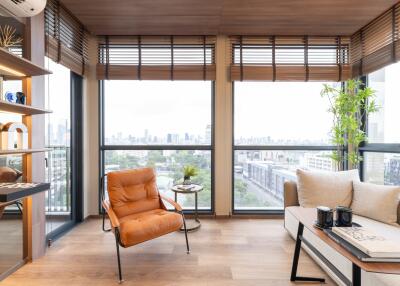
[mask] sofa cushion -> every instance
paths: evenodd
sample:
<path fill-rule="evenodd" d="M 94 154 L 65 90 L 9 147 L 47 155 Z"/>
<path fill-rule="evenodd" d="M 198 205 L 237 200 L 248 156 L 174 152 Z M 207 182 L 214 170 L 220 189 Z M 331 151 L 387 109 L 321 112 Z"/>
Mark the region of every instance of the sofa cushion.
<path fill-rule="evenodd" d="M 353 190 L 354 188 L 353 198 L 351 206 L 354 214 L 366 217 L 389 224 L 397 225 L 397 213 L 400 196 L 400 187 L 396 186 L 389 186 L 358 182 L 353 182 Z"/>
<path fill-rule="evenodd" d="M 316 207 L 321 205 L 333 208 L 339 205 L 349 207 L 352 200 L 352 181 L 360 181 L 358 170 L 353 170 L 337 172 L 314 171 L 310 171 L 298 169 L 297 172 L 299 205 L 303 207 Z"/>

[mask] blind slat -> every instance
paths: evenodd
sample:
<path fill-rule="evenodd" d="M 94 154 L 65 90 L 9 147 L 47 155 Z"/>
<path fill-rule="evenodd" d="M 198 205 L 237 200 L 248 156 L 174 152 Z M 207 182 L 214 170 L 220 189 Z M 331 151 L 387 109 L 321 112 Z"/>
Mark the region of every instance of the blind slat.
<path fill-rule="evenodd" d="M 382 68 L 390 64 L 398 61 L 400 57 L 399 31 L 400 21 L 400 4 L 398 3 L 351 36 L 351 61 L 352 77 L 362 76 Z"/>
<path fill-rule="evenodd" d="M 215 36 L 135 36 L 108 36 L 99 38 L 98 47 L 97 79 L 112 79 L 165 80 L 215 80 Z"/>
<path fill-rule="evenodd" d="M 245 36 L 231 37 L 231 38 L 231 51 L 232 55 L 231 72 L 231 80 L 258 81 L 338 81 L 344 78 L 350 78 L 349 54 L 350 50 L 350 37 L 316 37 L 308 36 L 304 37 L 274 36 Z"/>
<path fill-rule="evenodd" d="M 83 25 L 57 0 L 48 0 L 45 10 L 45 27 L 46 41 L 45 45 L 46 49 L 46 56 L 70 69 L 78 74 L 83 75 L 88 61 L 88 44 L 87 33 Z"/>

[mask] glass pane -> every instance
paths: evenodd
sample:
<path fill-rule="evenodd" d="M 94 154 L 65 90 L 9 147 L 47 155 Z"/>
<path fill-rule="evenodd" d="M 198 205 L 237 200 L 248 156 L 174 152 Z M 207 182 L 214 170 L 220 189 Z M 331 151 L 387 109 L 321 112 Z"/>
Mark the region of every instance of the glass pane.
<path fill-rule="evenodd" d="M 247 210 L 258 210 L 283 209 L 283 186 L 285 181 L 296 181 L 296 170 L 300 168 L 314 170 L 322 170 L 331 171 L 336 170 L 335 163 L 329 158 L 330 152 L 316 151 L 283 151 L 261 150 L 257 151 L 251 150 L 236 150 L 234 156 L 234 206 L 236 210 L 246 209 Z"/>
<path fill-rule="evenodd" d="M 174 184 L 183 182 L 183 166 L 190 165 L 196 166 L 199 170 L 199 174 L 192 178 L 192 182 L 203 186 L 204 190 L 199 193 L 198 202 L 199 209 L 211 209 L 211 151 L 195 150 L 142 150 L 117 150 L 108 150 L 104 151 L 105 161 L 104 163 L 105 173 L 117 170 L 135 168 L 148 166 L 155 168 L 157 175 L 157 183 L 160 193 L 164 194 L 174 199 L 174 193 L 169 190 Z M 186 209 L 194 209 L 194 195 L 184 195 L 180 194 L 177 201 Z"/>
<path fill-rule="evenodd" d="M 400 185 L 400 154 L 390 153 L 375 153 L 369 152 L 364 154 L 364 181 L 376 184 L 395 185 Z"/>
<path fill-rule="evenodd" d="M 105 113 L 104 117 L 105 133 L 105 145 L 207 145 L 211 144 L 212 83 L 207 81 L 120 81 L 104 81 L 105 89 L 104 103 Z"/>
<path fill-rule="evenodd" d="M 323 88 L 322 83 L 312 82 L 237 82 L 235 85 L 235 113 L 234 117 L 235 135 L 235 145 L 330 145 L 330 138 L 329 134 L 332 123 L 332 115 L 326 111 L 329 109 L 329 99 L 321 97 L 320 92 Z"/>
<path fill-rule="evenodd" d="M 71 163 L 70 159 L 71 135 L 71 107 L 70 70 L 46 58 L 47 68 L 54 73 L 46 77 L 46 107 L 54 112 L 46 116 L 46 137 L 45 142 L 46 148 L 50 148 L 51 152 L 46 153 L 47 166 L 46 171 L 46 181 L 51 183 L 50 189 L 46 194 L 46 232 L 49 233 L 71 220 Z"/>
<path fill-rule="evenodd" d="M 368 119 L 368 131 L 369 143 L 396 143 L 400 142 L 400 125 L 397 123 L 400 122 L 400 113 L 398 109 L 400 105 L 400 97 L 398 94 L 398 81 L 400 73 L 400 63 L 396 63 L 368 75 L 368 84 L 372 89 L 376 91 L 378 105 L 382 108 L 378 112 L 370 115 Z"/>

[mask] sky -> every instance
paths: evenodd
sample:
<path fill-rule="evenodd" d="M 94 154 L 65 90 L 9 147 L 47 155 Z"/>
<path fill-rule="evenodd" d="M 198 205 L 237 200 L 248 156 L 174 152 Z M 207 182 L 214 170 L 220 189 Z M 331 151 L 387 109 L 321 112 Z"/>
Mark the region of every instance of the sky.
<path fill-rule="evenodd" d="M 190 82 L 184 81 L 113 81 L 105 81 L 105 107 L 106 137 L 115 135 L 119 132 L 136 136 L 143 136 L 144 129 L 148 129 L 151 135 L 164 136 L 169 133 L 176 133 L 183 134 L 187 132 L 204 136 L 206 127 L 211 121 L 211 82 L 195 81 Z M 237 136 L 254 137 L 266 137 L 292 139 L 306 139 L 318 140 L 322 138 L 327 140 L 332 118 L 327 112 L 328 106 L 328 100 L 319 96 L 322 88 L 322 83 L 268 83 L 247 82 L 235 84 L 235 131 Z"/>
<path fill-rule="evenodd" d="M 146 128 L 152 136 L 164 137 L 169 133 L 174 133 L 183 134 L 187 132 L 198 135 L 205 136 L 207 124 L 211 124 L 211 82 L 197 81 L 190 82 L 186 81 L 114 81 L 105 81 L 105 136 L 109 137 L 121 132 L 125 135 L 130 134 L 137 137 L 142 137 Z"/>
<path fill-rule="evenodd" d="M 235 137 L 264 137 L 269 136 L 274 139 L 283 139 L 302 140 L 306 139 L 315 140 L 327 140 L 332 122 L 332 115 L 327 112 L 329 106 L 329 102 L 327 98 L 322 98 L 320 92 L 323 88 L 322 83 L 312 82 L 237 82 L 235 85 Z"/>
<path fill-rule="evenodd" d="M 399 83 L 400 75 L 400 62 L 386 67 L 383 69 L 372 73 L 369 77 L 369 86 L 376 91 L 377 99 L 377 104 L 381 107 L 378 113 L 371 115 L 369 119 L 369 124 L 376 122 L 380 122 L 377 125 L 378 129 L 377 131 L 369 130 L 375 134 L 370 137 L 369 143 L 400 143 L 400 114 L 399 110 L 400 104 Z"/>

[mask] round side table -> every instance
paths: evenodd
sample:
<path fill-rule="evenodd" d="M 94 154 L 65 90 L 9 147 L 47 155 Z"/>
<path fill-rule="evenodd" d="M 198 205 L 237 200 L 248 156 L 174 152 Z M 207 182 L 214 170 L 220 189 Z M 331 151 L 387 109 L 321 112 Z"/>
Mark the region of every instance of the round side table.
<path fill-rule="evenodd" d="M 195 196 L 195 205 L 194 220 L 188 220 L 186 221 L 187 227 L 187 231 L 193 231 L 197 230 L 201 227 L 201 223 L 198 217 L 198 193 L 203 190 L 203 186 L 199 185 L 192 184 L 193 188 L 186 190 L 179 187 L 185 186 L 183 185 L 176 185 L 171 188 L 171 192 L 172 190 L 174 192 L 175 202 L 177 202 L 177 197 L 178 193 L 181 194 L 194 194 Z M 184 231 L 183 227 L 182 229 L 181 227 L 181 231 Z"/>

